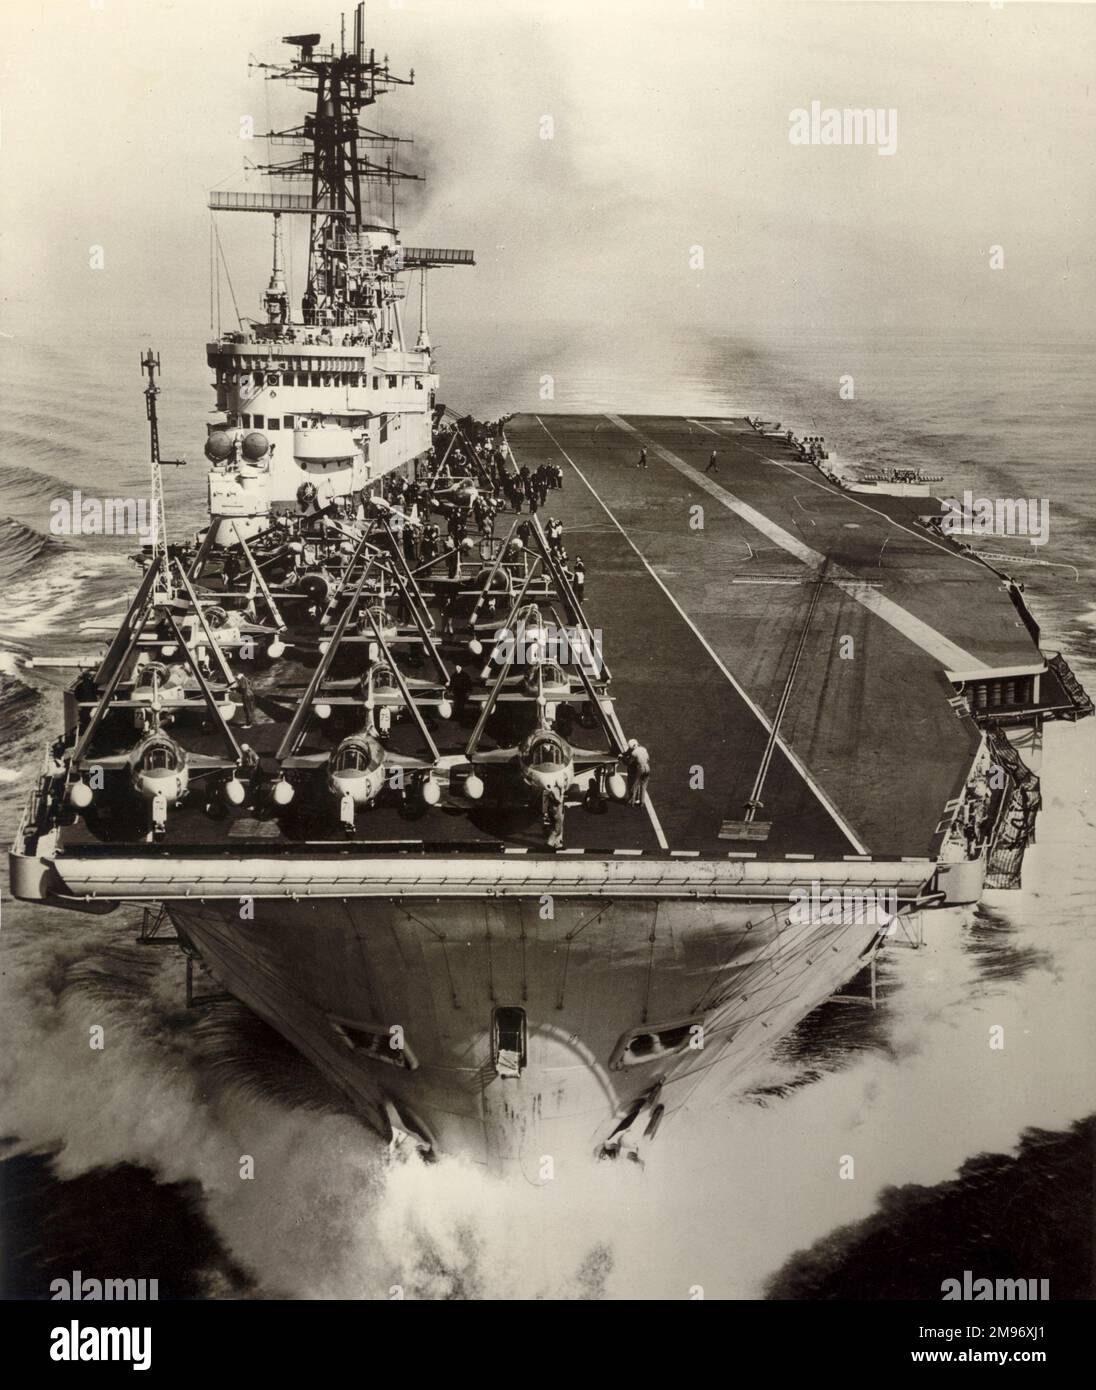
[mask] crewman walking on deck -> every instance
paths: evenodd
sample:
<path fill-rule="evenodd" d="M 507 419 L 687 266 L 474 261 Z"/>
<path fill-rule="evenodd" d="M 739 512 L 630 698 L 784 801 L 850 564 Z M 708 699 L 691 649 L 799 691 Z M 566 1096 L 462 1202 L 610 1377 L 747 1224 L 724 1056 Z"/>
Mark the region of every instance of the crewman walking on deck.
<path fill-rule="evenodd" d="M 450 689 L 453 696 L 454 710 L 454 717 L 458 723 L 463 723 L 467 715 L 469 701 L 473 684 L 471 675 L 460 664 L 456 664 L 453 668 L 450 680 Z"/>
<path fill-rule="evenodd" d="M 646 748 L 639 744 L 637 740 L 630 739 L 623 759 L 628 770 L 629 778 L 628 799 L 631 805 L 643 805 L 646 787 L 650 774 L 650 759 Z"/>
<path fill-rule="evenodd" d="M 572 584 L 576 598 L 580 604 L 584 599 L 585 578 L 585 568 L 581 556 L 576 555 L 573 570 Z"/>
<path fill-rule="evenodd" d="M 718 473 L 718 451 L 714 448 L 710 455 L 705 471 L 705 473 Z"/>
<path fill-rule="evenodd" d="M 241 700 L 243 717 L 240 727 L 249 728 L 253 725 L 256 713 L 256 703 L 252 684 L 246 675 L 241 674 L 236 679 L 236 690 Z"/>
<path fill-rule="evenodd" d="M 648 466 L 648 460 L 647 456 L 648 452 L 646 447 L 642 447 L 636 464 L 637 468 L 646 469 Z"/>
<path fill-rule="evenodd" d="M 547 843 L 551 848 L 562 848 L 565 818 L 565 792 L 560 786 L 550 786 L 544 790 L 542 797 L 542 815 L 544 823 L 549 832 Z"/>

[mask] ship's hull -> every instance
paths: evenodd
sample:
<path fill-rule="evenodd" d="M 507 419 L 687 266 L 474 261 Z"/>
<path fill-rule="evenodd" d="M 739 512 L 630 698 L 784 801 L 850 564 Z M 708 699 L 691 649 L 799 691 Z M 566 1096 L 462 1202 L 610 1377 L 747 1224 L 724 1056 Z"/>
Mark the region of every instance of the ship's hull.
<path fill-rule="evenodd" d="M 366 1120 L 384 1136 L 399 1128 L 424 1140 L 435 1153 L 461 1153 L 497 1171 L 518 1168 L 534 1181 L 547 1160 L 594 1153 L 623 1133 L 625 1146 L 651 1138 L 666 1115 L 726 1084 L 866 963 L 879 939 L 880 923 L 871 912 L 852 922 L 796 921 L 786 905 L 601 898 L 397 901 L 352 897 L 291 903 L 257 901 L 250 919 L 234 903 L 169 903 L 170 916 L 217 982 L 278 1030 L 346 1093 Z M 498 1019 L 523 1022 L 524 1065 L 507 1067 L 499 1057 Z"/>

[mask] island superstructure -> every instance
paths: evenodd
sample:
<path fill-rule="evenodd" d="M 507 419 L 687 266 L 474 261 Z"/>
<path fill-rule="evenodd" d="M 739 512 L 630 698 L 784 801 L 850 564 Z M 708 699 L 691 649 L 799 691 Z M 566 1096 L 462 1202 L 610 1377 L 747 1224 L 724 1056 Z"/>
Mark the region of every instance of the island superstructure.
<path fill-rule="evenodd" d="M 294 509 L 303 495 L 325 502 L 354 493 L 429 453 L 437 384 L 427 322 L 427 273 L 431 268 L 474 265 L 471 250 L 402 246 L 394 223 L 396 186 L 419 177 L 393 163 L 402 140 L 364 126 L 361 115 L 394 87 L 414 80 L 397 75 L 366 43 L 364 12 L 356 10 L 352 46 L 320 48 L 320 34 L 294 35 L 284 40 L 297 51 L 291 63 L 256 63 L 272 81 L 293 83 L 315 98 L 301 126 L 264 133 L 273 151 L 296 150 L 293 156 L 254 166 L 256 174 L 309 191 L 215 191 L 209 195 L 212 213 L 254 213 L 272 218 L 273 262 L 261 320 L 246 320 L 207 346 L 224 427 L 210 433 L 209 512 L 254 534 L 280 509 Z M 298 305 L 291 303 L 285 271 L 282 218 L 309 218 L 307 280 Z M 419 271 L 419 325 L 413 342 L 404 326 L 405 272 Z"/>
<path fill-rule="evenodd" d="M 307 194 L 219 194 L 214 203 L 272 217 L 274 256 L 262 317 L 209 345 L 219 414 L 208 430 L 210 523 L 191 546 L 152 545 L 140 587 L 113 643 L 74 683 L 10 858 L 17 895 L 83 912 L 143 904 L 148 940 L 174 932 L 184 954 L 308 1055 L 381 1134 L 537 1178 L 544 1158 L 644 1152 L 669 1115 L 709 1103 L 814 1008 L 870 964 L 886 941 L 921 939 L 925 914 L 1018 882 L 1040 797 L 1032 757 L 1047 720 L 1080 718 L 1093 708 L 1060 654 L 1045 654 L 1020 585 L 939 530 L 942 505 L 922 486 L 876 480 L 869 498 L 821 467 L 816 443 L 751 418 L 528 413 L 485 424 L 442 408 L 424 314 L 414 348 L 406 347 L 399 309 L 407 269 L 472 263 L 471 252 L 406 251 L 361 190 L 389 185 L 358 113 L 395 80 L 367 47 L 360 5 L 351 46 L 321 48 L 317 34 L 290 36 L 297 57 L 270 75 L 304 82 L 316 99 L 284 177 L 312 179 Z M 286 212 L 310 217 L 309 270 L 300 305 L 290 302 L 280 241 Z M 154 360 L 145 359 L 156 468 Z"/>

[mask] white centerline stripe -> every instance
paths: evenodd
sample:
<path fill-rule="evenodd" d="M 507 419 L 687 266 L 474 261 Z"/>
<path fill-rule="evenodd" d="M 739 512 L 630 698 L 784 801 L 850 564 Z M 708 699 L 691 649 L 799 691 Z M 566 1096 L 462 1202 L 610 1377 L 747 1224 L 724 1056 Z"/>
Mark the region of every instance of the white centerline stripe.
<path fill-rule="evenodd" d="M 834 579 L 835 585 L 936 659 L 946 671 L 984 669 L 984 664 L 902 607 L 873 589 L 866 589 L 862 581 L 840 566 L 831 565 L 829 574 L 841 577 Z M 778 546 L 813 568 L 820 569 L 827 558 L 806 545 L 769 518 L 718 484 L 711 482 L 698 470 L 664 447 L 649 439 L 620 416 L 608 415 L 612 423 L 642 439 L 661 458 L 706 492 L 727 509 L 760 531 Z"/>
<path fill-rule="evenodd" d="M 537 421 L 633 550 L 647 571 L 704 648 L 716 666 L 746 704 L 768 734 L 772 734 L 772 723 L 739 683 L 648 562 L 629 535 L 577 465 L 544 423 L 541 417 L 536 416 Z M 867 850 L 850 826 L 793 751 L 778 735 L 775 742 L 777 746 L 858 853 L 867 854 Z"/>

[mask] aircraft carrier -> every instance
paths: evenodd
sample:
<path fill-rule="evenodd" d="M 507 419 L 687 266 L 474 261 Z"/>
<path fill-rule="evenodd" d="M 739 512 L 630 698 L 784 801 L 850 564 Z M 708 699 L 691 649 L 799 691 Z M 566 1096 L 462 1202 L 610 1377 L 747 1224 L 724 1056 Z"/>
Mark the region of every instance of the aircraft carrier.
<path fill-rule="evenodd" d="M 1062 655 L 1044 651 L 1020 584 L 947 532 L 944 506 L 914 472 L 850 481 L 816 438 L 760 418 L 527 413 L 485 423 L 442 406 L 427 322 L 427 275 L 475 263 L 472 251 L 402 246 L 395 225 L 396 141 L 363 125 L 361 115 L 402 79 L 370 47 L 360 4 L 349 41 L 290 35 L 288 61 L 259 66 L 315 98 L 300 125 L 267 136 L 291 155 L 263 171 L 304 191 L 211 194 L 212 210 L 271 220 L 273 260 L 260 318 L 240 320 L 208 345 L 217 408 L 206 430 L 210 523 L 191 543 L 169 546 L 161 523 L 127 616 L 106 651 L 78 670 L 10 856 L 15 895 L 81 913 L 144 906 L 143 940 L 179 943 L 192 996 L 218 988 L 243 1001 L 311 1059 L 384 1137 L 536 1178 L 545 1156 L 641 1155 L 673 1112 L 707 1103 L 894 940 L 919 941 L 925 914 L 1018 883 L 1039 804 L 1038 753 L 1044 722 L 1093 712 Z M 308 218 L 309 276 L 299 303 L 289 301 L 281 221 Z M 163 523 L 156 356 L 143 356 L 156 514 Z M 420 325 L 412 343 L 402 310 L 417 281 Z M 79 931 L 79 918 L 49 914 L 42 929 Z"/>

